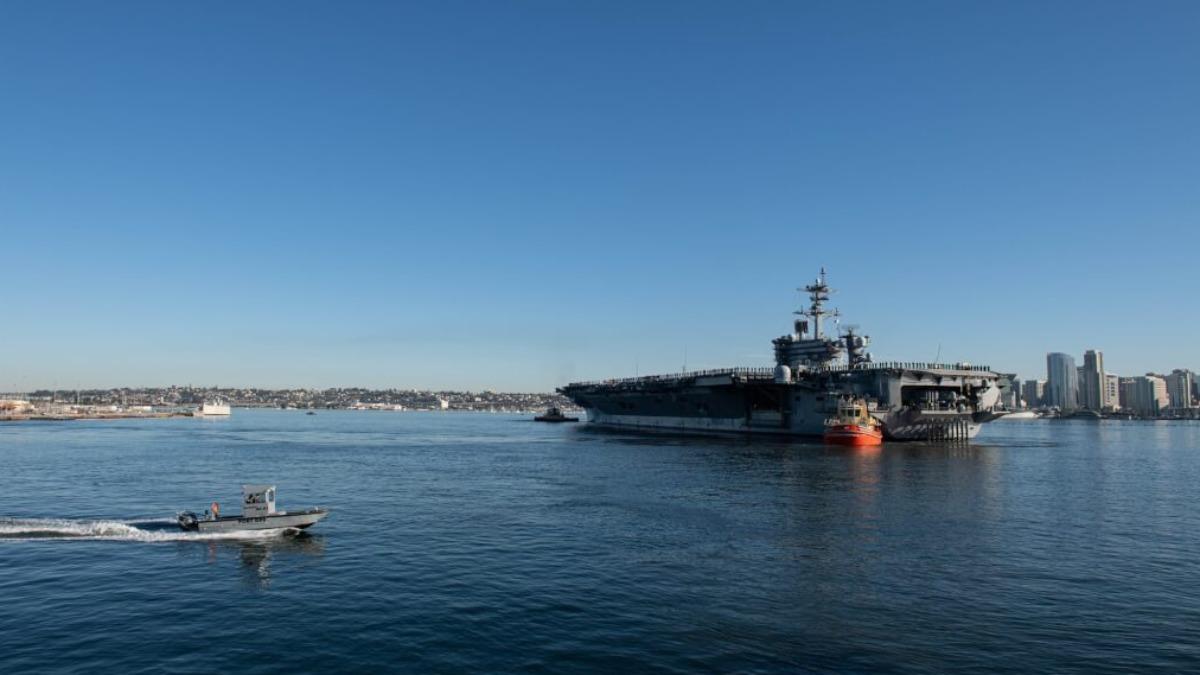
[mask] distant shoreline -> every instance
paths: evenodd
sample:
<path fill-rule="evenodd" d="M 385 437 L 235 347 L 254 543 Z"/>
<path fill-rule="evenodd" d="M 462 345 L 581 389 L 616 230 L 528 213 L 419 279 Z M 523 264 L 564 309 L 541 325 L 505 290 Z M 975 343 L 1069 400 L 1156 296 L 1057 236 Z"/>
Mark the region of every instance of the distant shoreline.
<path fill-rule="evenodd" d="M 27 413 L 8 415 L 0 415 L 0 422 L 42 422 L 88 420 L 147 419 L 157 419 L 183 417 L 191 417 L 190 413 L 176 412 L 108 412 L 106 413 L 69 414 Z"/>
<path fill-rule="evenodd" d="M 84 421 L 99 420 L 155 419 L 181 418 L 214 419 L 228 419 L 230 416 L 198 416 L 189 411 L 131 412 L 110 412 L 80 413 L 76 414 L 44 413 L 0 414 L 0 423 Z M 234 409 L 265 411 L 294 412 L 361 412 L 394 413 L 483 414 L 505 414 L 525 417 L 539 413 L 535 410 L 515 410 L 455 409 L 438 410 L 434 409 L 404 410 L 400 411 L 385 409 L 357 408 L 325 408 L 315 409 L 293 408 L 276 408 L 264 406 L 235 406 Z"/>

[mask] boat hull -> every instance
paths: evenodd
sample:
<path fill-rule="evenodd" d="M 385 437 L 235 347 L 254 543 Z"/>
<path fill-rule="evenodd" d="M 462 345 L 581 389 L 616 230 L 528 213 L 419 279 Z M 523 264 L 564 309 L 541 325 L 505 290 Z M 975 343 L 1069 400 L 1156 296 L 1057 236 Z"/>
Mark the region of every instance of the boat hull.
<path fill-rule="evenodd" d="M 844 424 L 829 427 L 825 432 L 823 439 L 828 444 L 859 447 L 880 445 L 883 441 L 883 434 L 878 428 L 859 424 Z"/>
<path fill-rule="evenodd" d="M 214 520 L 196 520 L 190 528 L 181 521 L 181 527 L 203 533 L 218 533 L 253 530 L 290 529 L 306 529 L 328 516 L 328 510 L 318 508 L 296 512 L 281 512 L 264 516 L 244 516 L 225 517 Z"/>

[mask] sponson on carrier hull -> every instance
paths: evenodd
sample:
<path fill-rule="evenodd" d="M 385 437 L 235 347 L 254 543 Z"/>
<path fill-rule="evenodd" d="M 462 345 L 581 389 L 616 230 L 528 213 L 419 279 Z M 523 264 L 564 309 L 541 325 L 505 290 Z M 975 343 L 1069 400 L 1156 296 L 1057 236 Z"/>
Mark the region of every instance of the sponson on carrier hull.
<path fill-rule="evenodd" d="M 202 517 L 192 512 L 183 512 L 178 515 L 178 523 L 182 529 L 210 533 L 230 532 L 248 530 L 287 529 L 305 529 L 328 516 L 328 510 L 318 507 L 294 511 L 276 509 L 276 488 L 272 485 L 242 485 L 242 513 L 237 516 L 221 516 L 219 505 L 216 501 Z"/>
<path fill-rule="evenodd" d="M 875 362 L 866 350 L 871 339 L 850 327 L 833 336 L 825 335 L 825 322 L 839 313 L 824 308 L 831 292 L 823 268 L 819 277 L 803 289 L 811 304 L 799 313 L 791 333 L 774 339 L 775 368 L 729 368 L 677 374 L 570 384 L 558 390 L 586 410 L 588 422 L 603 426 L 681 432 L 746 433 L 822 437 L 827 419 L 838 412 L 838 401 L 850 398 L 861 400 L 888 440 L 964 440 L 976 436 L 982 424 L 1000 417 L 1001 377 L 987 367 L 963 363 Z"/>

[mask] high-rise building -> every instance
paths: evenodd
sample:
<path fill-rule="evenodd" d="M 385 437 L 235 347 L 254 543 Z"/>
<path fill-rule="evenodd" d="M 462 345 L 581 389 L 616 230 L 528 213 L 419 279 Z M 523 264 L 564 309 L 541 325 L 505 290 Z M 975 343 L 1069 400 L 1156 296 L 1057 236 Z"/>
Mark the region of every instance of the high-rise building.
<path fill-rule="evenodd" d="M 1120 393 L 1120 377 L 1114 374 L 1105 373 L 1105 408 L 1112 410 L 1119 410 L 1123 405 Z"/>
<path fill-rule="evenodd" d="M 1156 403 L 1160 412 L 1170 408 L 1170 398 L 1167 389 L 1166 382 L 1163 376 L 1148 374 L 1148 377 L 1153 377 L 1154 383 L 1154 395 Z"/>
<path fill-rule="evenodd" d="M 1121 377 L 1119 381 L 1119 394 L 1122 410 L 1133 413 L 1136 399 L 1136 394 L 1135 387 L 1137 378 L 1129 377 Z"/>
<path fill-rule="evenodd" d="M 1039 380 L 1026 380 L 1023 385 L 1023 391 L 1022 396 L 1025 406 L 1029 408 L 1037 408 L 1044 405 L 1044 393 L 1045 381 Z"/>
<path fill-rule="evenodd" d="M 1046 405 L 1059 408 L 1063 412 L 1075 411 L 1078 407 L 1078 371 L 1073 358 L 1069 355 L 1064 353 L 1048 353 L 1047 358 L 1047 382 L 1045 390 Z"/>
<path fill-rule="evenodd" d="M 1164 377 L 1166 387 L 1169 400 L 1169 407 L 1173 409 L 1191 408 L 1193 404 L 1192 392 L 1195 381 L 1195 374 L 1188 370 L 1177 369 Z"/>
<path fill-rule="evenodd" d="M 1151 373 L 1145 376 L 1122 379 L 1122 395 L 1124 403 L 1126 409 L 1140 416 L 1151 417 L 1157 416 L 1169 406 L 1170 400 L 1167 394 L 1166 381 L 1161 377 Z"/>
<path fill-rule="evenodd" d="M 1085 409 L 1099 412 L 1106 407 L 1105 394 L 1105 373 L 1103 365 L 1103 353 L 1097 350 L 1087 350 L 1084 354 L 1084 364 L 1079 370 L 1080 404 Z"/>

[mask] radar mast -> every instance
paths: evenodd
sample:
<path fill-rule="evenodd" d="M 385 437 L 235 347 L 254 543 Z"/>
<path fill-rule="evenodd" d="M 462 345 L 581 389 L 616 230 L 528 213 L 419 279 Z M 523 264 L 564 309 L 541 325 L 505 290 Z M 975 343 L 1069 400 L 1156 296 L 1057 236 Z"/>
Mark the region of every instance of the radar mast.
<path fill-rule="evenodd" d="M 822 324 L 824 316 L 832 318 L 840 316 L 840 312 L 836 310 L 824 310 L 824 303 L 828 301 L 830 294 L 835 291 L 826 284 L 826 272 L 823 266 L 819 275 L 813 283 L 797 290 L 808 293 L 811 303 L 809 309 L 795 312 L 795 314 L 811 318 L 813 322 L 813 328 L 812 339 L 818 340 L 823 339 Z"/>

